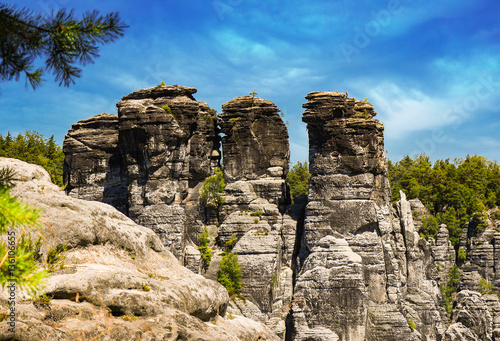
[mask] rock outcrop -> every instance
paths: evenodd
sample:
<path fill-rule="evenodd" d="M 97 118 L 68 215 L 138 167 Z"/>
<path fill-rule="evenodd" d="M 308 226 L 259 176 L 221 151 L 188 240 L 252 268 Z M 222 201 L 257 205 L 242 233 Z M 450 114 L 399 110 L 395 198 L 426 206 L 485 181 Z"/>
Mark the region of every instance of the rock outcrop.
<path fill-rule="evenodd" d="M 230 181 L 241 180 L 252 180 L 267 176 L 285 178 L 287 173 L 290 154 L 287 129 L 279 114 L 280 110 L 270 101 L 252 96 L 244 96 L 235 98 L 222 105 L 223 110 L 220 116 L 221 120 L 220 124 L 222 133 L 226 135 L 222 139 L 222 149 L 224 157 L 224 170 L 225 178 Z"/>
<path fill-rule="evenodd" d="M 387 167 L 383 143 L 383 125 L 373 118 L 375 112 L 370 104 L 346 98 L 343 94 L 314 92 L 307 95 L 303 120 L 307 125 L 310 147 L 309 159 L 311 175 L 309 191 L 309 202 L 306 207 L 303 237 L 303 247 L 307 256 L 302 260 L 294 291 L 294 297 L 298 302 L 293 308 L 294 340 L 306 340 L 311 338 L 312 330 L 319 328 L 316 339 L 330 339 L 330 334 L 342 340 L 389 340 L 396 339 L 414 340 L 406 319 L 398 309 L 396 302 L 400 297 L 399 264 L 394 256 L 389 184 L 387 178 Z"/>
<path fill-rule="evenodd" d="M 292 294 L 292 255 L 295 241 L 297 218 L 286 212 L 285 208 L 290 203 L 289 192 L 285 179 L 288 169 L 289 156 L 288 133 L 278 109 L 272 102 L 250 96 L 236 98 L 224 104 L 220 119 L 221 132 L 225 134 L 222 140 L 224 174 L 226 179 L 225 202 L 221 209 L 220 220 L 217 235 L 219 249 L 224 249 L 224 244 L 233 236 L 237 237 L 232 251 L 238 255 L 238 261 L 242 270 L 242 295 L 258 309 L 255 315 L 260 321 L 272 324 L 279 336 L 284 334 L 284 320 L 287 315 L 283 311 L 291 300 Z M 249 309 L 240 302 L 236 308 L 243 313 Z"/>
<path fill-rule="evenodd" d="M 67 186 L 67 193 L 74 197 L 89 200 L 101 201 L 112 205 L 125 214 L 128 208 L 127 191 L 128 182 L 124 172 L 124 165 L 118 143 L 118 117 L 114 115 L 102 114 L 78 122 L 69 130 L 64 140 L 63 151 L 66 155 L 64 166 L 64 182 Z"/>
<path fill-rule="evenodd" d="M 307 95 L 303 120 L 307 125 L 309 135 L 310 151 L 309 159 L 311 174 L 308 203 L 306 208 L 303 236 L 294 294 L 295 303 L 291 317 L 292 325 L 289 338 L 295 340 L 419 340 L 422 330 L 428 339 L 434 339 L 443 334 L 444 328 L 441 322 L 441 310 L 436 304 L 439 293 L 436 283 L 427 274 L 427 268 L 433 264 L 430 245 L 420 245 L 420 239 L 413 224 L 410 203 L 403 196 L 396 213 L 392 211 L 387 173 L 387 164 L 383 142 L 383 125 L 373 118 L 376 114 L 371 104 L 346 98 L 342 93 L 314 92 Z M 410 328 L 411 323 L 416 323 L 416 331 Z"/>
<path fill-rule="evenodd" d="M 66 136 L 63 146 L 65 154 L 65 177 L 68 182 L 67 194 L 78 198 L 108 202 L 125 213 L 137 223 L 152 229 L 177 258 L 182 258 L 186 247 L 194 243 L 203 226 L 197 201 L 202 181 L 213 173 L 213 169 L 219 165 L 220 155 L 219 151 L 220 139 L 218 133 L 216 112 L 203 102 L 196 101 L 192 96 L 197 89 L 180 86 L 159 86 L 134 92 L 124 97 L 118 104 L 118 117 L 111 115 L 99 115 L 79 122 L 73 126 Z"/>
<path fill-rule="evenodd" d="M 159 238 L 151 229 L 140 226 L 109 205 L 93 201 L 85 201 L 67 196 L 55 185 L 51 183 L 49 175 L 43 168 L 12 159 L 0 158 L 0 168 L 10 167 L 16 170 L 17 181 L 11 193 L 29 205 L 40 208 L 42 213 L 40 232 L 44 237 L 43 247 L 40 251 L 44 258 L 48 250 L 66 244 L 64 267 L 50 274 L 43 289 L 52 300 L 47 304 L 32 303 L 19 290 L 16 305 L 16 335 L 9 333 L 7 323 L 0 323 L 1 340 L 65 340 L 88 339 L 127 340 L 135 339 L 148 340 L 253 340 L 259 334 L 270 340 L 277 340 L 272 333 L 266 336 L 267 330 L 262 324 L 242 317 L 224 318 L 229 300 L 227 292 L 220 284 L 193 273 L 180 265 L 170 252 L 164 248 Z M 2 292 L 0 303 L 2 309 L 8 308 L 7 296 Z"/>
<path fill-rule="evenodd" d="M 375 119 L 376 113 L 372 105 L 335 92 L 312 92 L 307 95 L 303 117 L 309 136 L 309 162 L 311 174 L 308 197 L 300 195 L 291 206 L 286 178 L 290 154 L 287 128 L 280 116 L 280 111 L 272 102 L 251 96 L 237 97 L 224 104 L 220 114 L 193 98 L 196 89 L 182 86 L 160 86 L 133 92 L 117 104 L 119 115 L 98 115 L 73 125 L 64 142 L 66 191 L 72 197 L 109 203 L 147 229 L 127 221 L 120 229 L 106 226 L 100 232 L 85 225 L 71 232 L 83 240 L 67 253 L 76 270 L 70 274 L 62 272 L 49 290 L 60 301 L 77 292 L 86 298 L 84 303 L 106 307 L 111 314 L 138 315 L 140 322 L 130 322 L 131 328 L 147 328 L 144 320 L 160 313 L 153 330 L 161 334 L 166 325 L 172 324 L 172 337 L 183 339 L 254 339 L 258 333 L 287 340 L 381 340 L 500 340 L 500 306 L 497 295 L 500 279 L 496 267 L 500 262 L 498 222 L 490 221 L 484 232 L 468 225 L 461 235 L 458 256 L 450 241 L 447 226 L 441 225 L 436 238 L 421 238 L 418 233 L 422 218 L 430 214 L 418 199 L 407 200 L 402 191 L 400 201 L 393 206 L 388 182 L 382 123 Z M 209 279 L 214 279 L 228 240 L 241 266 L 243 300 L 236 297 L 229 301 Z M 224 199 L 217 207 L 203 206 L 200 196 L 203 183 L 220 165 L 221 153 L 225 180 Z M 462 280 L 452 298 L 455 309 L 449 314 L 441 305 L 450 270 L 458 263 Z M 206 228 L 213 257 L 210 266 L 206 266 L 198 248 L 198 235 Z M 206 279 L 163 263 L 164 257 L 173 260 L 167 249 L 190 270 L 202 274 Z M 104 285 L 93 287 L 84 279 L 105 271 L 106 283 L 112 282 L 112 291 Z M 189 284 L 184 293 L 175 290 L 182 276 L 201 280 L 199 286 Z M 151 267 L 137 269 L 127 255 L 146 258 Z M 96 257 L 95 252 L 104 254 L 102 262 L 78 267 L 78 261 L 88 264 L 87 253 Z M 131 294 L 125 290 L 140 290 L 144 280 L 153 292 Z M 107 242 L 122 251 L 108 260 Z M 139 247 L 132 243 L 131 230 L 142 241 Z M 133 302 L 150 302 L 135 310 Z M 107 215 L 127 219 L 115 211 Z M 202 322 L 209 319 L 216 322 L 216 327 Z M 230 319 L 222 318 L 227 305 Z M 196 292 L 206 287 L 207 292 L 199 296 Z M 123 287 L 128 280 L 132 289 Z M 163 276 L 170 278 L 163 284 Z"/>

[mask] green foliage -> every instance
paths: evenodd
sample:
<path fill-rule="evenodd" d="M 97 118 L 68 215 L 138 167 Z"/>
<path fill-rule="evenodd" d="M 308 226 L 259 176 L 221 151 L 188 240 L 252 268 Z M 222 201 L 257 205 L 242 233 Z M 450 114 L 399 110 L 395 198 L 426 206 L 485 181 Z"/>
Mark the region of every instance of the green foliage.
<path fill-rule="evenodd" d="M 260 217 L 262 216 L 264 212 L 260 209 L 258 211 L 250 213 L 250 216 L 255 216 Z"/>
<path fill-rule="evenodd" d="M 424 238 L 431 237 L 435 238 L 439 230 L 439 226 L 438 219 L 433 216 L 429 216 L 428 218 L 424 217 L 422 220 L 422 225 L 419 232 L 420 236 Z"/>
<path fill-rule="evenodd" d="M 254 90 L 248 94 L 254 98 L 257 94 L 256 90 Z"/>
<path fill-rule="evenodd" d="M 478 291 L 483 295 L 488 294 L 492 294 L 494 293 L 493 288 L 493 284 L 481 277 L 481 278 L 479 282 L 479 287 Z"/>
<path fill-rule="evenodd" d="M 410 318 L 408 321 L 408 325 L 412 332 L 413 331 L 416 329 L 416 325 L 413 319 L 414 318 Z"/>
<path fill-rule="evenodd" d="M 495 210 L 497 211 L 492 212 L 492 214 L 490 215 L 492 219 L 496 220 L 500 220 L 500 209 Z"/>
<path fill-rule="evenodd" d="M 232 249 L 235 245 L 237 241 L 237 236 L 233 234 L 230 238 L 225 244 L 226 248 L 228 251 L 232 250 Z"/>
<path fill-rule="evenodd" d="M 205 226 L 203 231 L 200 234 L 198 238 L 199 243 L 198 250 L 200 251 L 202 259 L 203 259 L 203 268 L 206 270 L 209 266 L 211 262 L 212 254 L 212 250 L 209 246 L 210 238 L 208 230 L 206 226 Z"/>
<path fill-rule="evenodd" d="M 500 204 L 500 166 L 494 162 L 489 161 L 485 158 L 477 155 L 468 156 L 464 159 L 456 159 L 452 162 L 448 159 L 435 161 L 433 165 L 424 153 L 411 158 L 407 155 L 397 163 L 389 162 L 389 178 L 391 185 L 393 204 L 399 199 L 399 190 L 404 191 L 408 199 L 419 198 L 430 211 L 433 216 L 447 225 L 450 232 L 450 239 L 456 247 L 464 223 L 468 222 L 472 219 L 472 223 L 478 233 L 483 231 L 487 224 L 484 214 L 486 210 Z"/>
<path fill-rule="evenodd" d="M 173 115 L 171 109 L 168 104 L 164 104 L 166 105 L 162 106 L 162 109 L 166 111 L 167 114 Z"/>
<path fill-rule="evenodd" d="M 27 131 L 23 134 L 19 133 L 14 139 L 9 132 L 5 137 L 0 134 L 0 156 L 19 159 L 31 163 L 39 165 L 45 168 L 49 173 L 53 182 L 60 187 L 63 186 L 63 171 L 64 155 L 60 146 L 55 143 L 54 136 L 47 139 L 41 134 L 35 131 Z"/>
<path fill-rule="evenodd" d="M 59 269 L 65 268 L 64 267 L 65 256 L 61 255 L 62 252 L 67 251 L 67 246 L 65 243 L 54 248 L 49 249 L 47 257 L 47 266 L 49 271 L 52 272 L 56 271 Z"/>
<path fill-rule="evenodd" d="M 222 284 L 227 290 L 230 295 L 236 295 L 240 294 L 241 290 L 242 283 L 241 278 L 241 270 L 240 266 L 238 262 L 238 255 L 230 252 L 225 252 L 219 264 L 219 268 L 217 272 L 217 278 L 218 282 Z"/>
<path fill-rule="evenodd" d="M 163 81 L 155 87 L 159 88 L 167 85 L 166 84 L 164 81 Z"/>
<path fill-rule="evenodd" d="M 62 8 L 50 14 L 38 13 L 24 8 L 20 9 L 14 5 L 0 4 L 0 58 L 0 79 L 4 81 L 19 80 L 20 76 L 24 74 L 27 80 L 34 89 L 41 84 L 44 71 L 47 71 L 55 75 L 55 79 L 61 85 L 68 86 L 81 75 L 82 70 L 75 65 L 85 65 L 94 62 L 94 58 L 98 57 L 98 45 L 110 43 L 121 37 L 126 26 L 120 19 L 118 13 L 109 13 L 104 16 L 100 16 L 98 11 L 86 12 L 79 21 L 74 15 L 74 12 Z M 34 62 L 43 62 L 45 66 L 34 69 Z"/>
<path fill-rule="evenodd" d="M 15 281 L 18 286 L 34 294 L 38 289 L 43 279 L 48 276 L 48 271 L 42 270 L 37 261 L 40 257 L 38 249 L 40 245 L 39 240 L 34 241 L 29 234 L 22 233 L 15 243 L 12 251 L 4 241 L 0 242 L 0 254 L 3 261 L 0 267 L 0 285 L 5 288 L 6 285 Z M 7 254 L 10 250 L 14 253 Z M 15 263 L 10 263 L 11 259 Z M 12 235 L 8 234 L 9 238 Z"/>
<path fill-rule="evenodd" d="M 467 258 L 467 252 L 463 249 L 459 249 L 458 252 L 458 258 L 461 262 L 465 262 Z"/>
<path fill-rule="evenodd" d="M 453 300 L 456 293 L 457 292 L 461 277 L 460 275 L 458 266 L 452 266 L 448 272 L 448 280 L 447 284 L 441 283 L 440 289 L 442 297 L 441 306 L 443 306 L 449 315 L 451 315 L 453 308 Z"/>
<path fill-rule="evenodd" d="M 207 178 L 203 181 L 203 185 L 201 190 L 200 201 L 203 206 L 208 207 L 214 207 L 219 208 L 225 202 L 225 198 L 226 197 L 222 196 L 226 185 L 224 179 L 222 170 L 220 168 L 216 168 L 214 172 L 215 174 Z"/>
<path fill-rule="evenodd" d="M 6 238 L 0 239 L 0 285 L 4 288 L 12 282 L 16 282 L 19 287 L 28 291 L 34 294 L 38 289 L 43 279 L 48 276 L 48 271 L 41 268 L 38 263 L 41 259 L 40 253 L 40 249 L 42 242 L 42 238 L 33 239 L 30 233 L 23 230 L 29 227 L 38 227 L 39 210 L 22 203 L 10 194 L 9 186 L 14 175 L 13 171 L 8 171 L 4 170 L 0 170 L 0 174 L 3 174 L 0 184 L 0 235 L 7 234 Z"/>
<path fill-rule="evenodd" d="M 22 203 L 17 199 L 10 195 L 10 190 L 0 186 L 0 234 L 6 233 L 9 228 L 20 226 L 34 226 L 38 224 L 39 210 L 33 208 L 27 205 Z"/>
<path fill-rule="evenodd" d="M 483 211 L 484 212 L 476 212 L 472 214 L 472 218 L 469 226 L 479 232 L 484 232 L 484 231 L 488 225 L 488 218 L 487 214 Z"/>
<path fill-rule="evenodd" d="M 303 194 L 308 194 L 309 182 L 311 175 L 309 172 L 309 170 L 307 162 L 302 162 L 298 161 L 290 170 L 287 175 L 286 179 L 290 187 L 290 194 L 293 202 L 298 195 Z"/>
<path fill-rule="evenodd" d="M 147 291 L 146 292 L 151 290 L 151 287 L 144 283 L 142 285 L 143 291 Z"/>

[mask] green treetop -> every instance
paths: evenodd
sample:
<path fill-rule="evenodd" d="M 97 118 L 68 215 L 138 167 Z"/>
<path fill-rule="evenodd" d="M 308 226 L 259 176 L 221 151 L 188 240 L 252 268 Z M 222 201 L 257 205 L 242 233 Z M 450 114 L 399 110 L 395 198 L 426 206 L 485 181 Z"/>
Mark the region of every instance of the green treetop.
<path fill-rule="evenodd" d="M 299 194 L 308 194 L 309 178 L 310 180 L 311 175 L 309 172 L 309 170 L 307 162 L 303 162 L 297 161 L 297 163 L 292 167 L 287 175 L 286 179 L 290 187 L 290 194 L 292 198 L 292 202 Z"/>

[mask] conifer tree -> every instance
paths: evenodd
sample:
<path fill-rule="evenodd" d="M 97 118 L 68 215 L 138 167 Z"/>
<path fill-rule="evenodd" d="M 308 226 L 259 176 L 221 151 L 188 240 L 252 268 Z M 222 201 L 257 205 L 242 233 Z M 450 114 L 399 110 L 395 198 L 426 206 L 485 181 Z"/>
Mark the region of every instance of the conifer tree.
<path fill-rule="evenodd" d="M 41 239 L 34 241 L 29 233 L 23 231 L 23 227 L 34 226 L 38 224 L 39 211 L 29 206 L 22 203 L 10 194 L 10 187 L 16 174 L 10 168 L 4 168 L 0 170 L 0 238 L 0 280 L 0 286 L 4 287 L 12 283 L 33 293 L 38 289 L 42 279 L 48 275 L 47 271 L 42 269 L 38 264 L 39 257 L 37 249 L 41 246 Z"/>
<path fill-rule="evenodd" d="M 118 13 L 114 12 L 102 16 L 95 10 L 84 14 L 80 20 L 76 18 L 74 12 L 61 9 L 49 15 L 35 12 L 28 9 L 0 3 L 0 79 L 4 81 L 19 80 L 21 75 L 25 75 L 27 80 L 34 89 L 40 85 L 45 71 L 51 72 L 54 76 L 59 85 L 69 86 L 76 78 L 80 77 L 82 71 L 77 65 L 85 65 L 93 62 L 94 58 L 98 57 L 98 45 L 111 43 L 123 35 L 123 31 L 127 27 L 120 19 Z M 44 66 L 35 68 L 34 63 L 44 59 Z"/>

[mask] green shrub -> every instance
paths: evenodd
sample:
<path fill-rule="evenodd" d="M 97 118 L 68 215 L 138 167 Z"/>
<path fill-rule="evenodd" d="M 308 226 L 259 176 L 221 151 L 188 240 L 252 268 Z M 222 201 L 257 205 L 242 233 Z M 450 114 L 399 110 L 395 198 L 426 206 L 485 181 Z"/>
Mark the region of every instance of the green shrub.
<path fill-rule="evenodd" d="M 203 206 L 208 207 L 214 207 L 219 208 L 225 201 L 225 197 L 221 195 L 225 192 L 224 191 L 226 185 L 224 179 L 222 170 L 220 168 L 216 168 L 213 175 L 207 178 L 203 181 L 203 185 L 201 191 L 200 198 L 200 202 Z"/>
<path fill-rule="evenodd" d="M 233 234 L 230 238 L 225 244 L 226 248 L 227 251 L 231 251 L 232 249 L 235 245 L 237 241 L 237 236 Z"/>
<path fill-rule="evenodd" d="M 465 250 L 461 249 L 459 249 L 458 252 L 458 259 L 463 262 L 465 262 L 467 258 L 467 252 Z"/>
<path fill-rule="evenodd" d="M 437 234 L 439 231 L 439 224 L 437 219 L 433 216 L 430 216 L 426 218 L 424 217 L 422 220 L 422 224 L 419 231 L 420 236 L 424 238 L 430 237 L 435 238 Z"/>
<path fill-rule="evenodd" d="M 205 226 L 203 231 L 200 234 L 198 238 L 199 244 L 198 249 L 200 252 L 203 262 L 202 267 L 206 270 L 209 266 L 211 262 L 212 254 L 212 250 L 209 246 L 210 238 L 207 227 Z"/>
<path fill-rule="evenodd" d="M 453 309 L 453 298 L 458 289 L 460 282 L 461 278 L 458 266 L 455 265 L 450 268 L 448 272 L 448 280 L 447 284 L 441 282 L 440 288 L 442 299 L 440 304 L 444 307 L 450 317 Z"/>
<path fill-rule="evenodd" d="M 255 216 L 260 217 L 262 216 L 264 212 L 260 209 L 258 211 L 250 213 L 250 216 Z"/>
<path fill-rule="evenodd" d="M 488 226 L 488 217 L 486 213 L 484 212 L 475 212 L 472 216 L 472 218 L 470 222 L 470 227 L 475 229 L 478 232 L 484 232 L 484 231 Z"/>
<path fill-rule="evenodd" d="M 479 282 L 479 289 L 478 291 L 483 295 L 488 294 L 492 294 L 494 293 L 493 288 L 493 284 L 483 278 L 481 278 Z"/>
<path fill-rule="evenodd" d="M 408 325 L 412 332 L 413 331 L 416 329 L 416 325 L 413 319 L 414 318 L 410 318 L 408 321 Z"/>
<path fill-rule="evenodd" d="M 230 295 L 236 295 L 240 294 L 241 290 L 242 283 L 241 278 L 241 270 L 240 266 L 238 262 L 238 255 L 230 252 L 225 252 L 219 264 L 219 268 L 217 272 L 217 281 L 223 285 L 227 290 Z"/>
<path fill-rule="evenodd" d="M 164 104 L 166 105 L 162 106 L 162 109 L 165 110 L 166 113 L 172 115 L 174 114 L 172 113 L 171 109 L 168 104 Z"/>
<path fill-rule="evenodd" d="M 287 175 L 286 180 L 290 187 L 290 192 L 292 203 L 298 195 L 303 194 L 308 194 L 310 174 L 307 162 L 302 162 L 298 161 L 289 171 Z"/>

